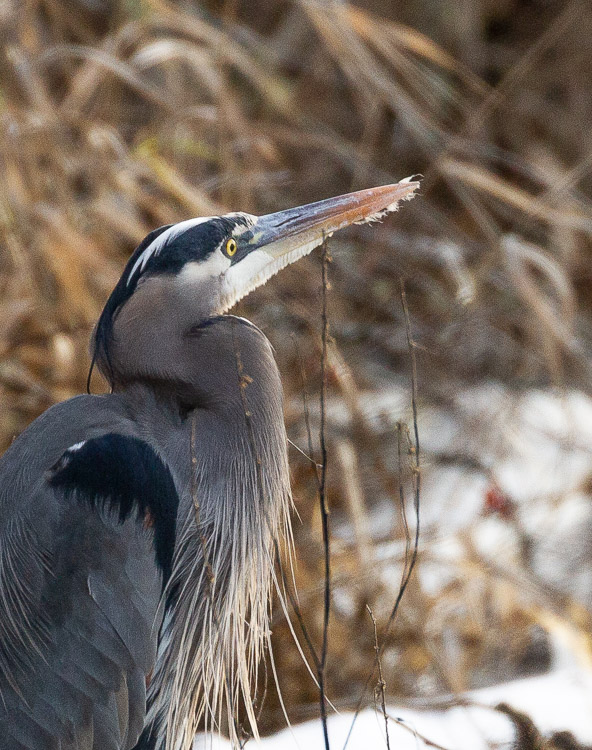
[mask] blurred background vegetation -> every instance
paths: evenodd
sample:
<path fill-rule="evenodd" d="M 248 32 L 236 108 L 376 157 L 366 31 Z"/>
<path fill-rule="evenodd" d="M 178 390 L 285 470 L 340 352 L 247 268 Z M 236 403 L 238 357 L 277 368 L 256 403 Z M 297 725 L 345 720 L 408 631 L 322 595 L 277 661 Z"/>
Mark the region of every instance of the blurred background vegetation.
<path fill-rule="evenodd" d="M 592 408 L 590 400 L 592 180 L 592 12 L 587 0 L 359 0 L 355 3 L 309 0 L 0 0 L 0 442 L 3 447 L 45 408 L 84 389 L 91 329 L 130 252 L 148 231 L 164 223 L 231 210 L 262 213 L 421 173 L 421 194 L 382 224 L 355 228 L 331 240 L 328 438 L 334 591 L 328 667 L 328 696 L 340 707 L 355 706 L 374 660 L 371 606 L 386 644 L 383 666 L 389 699 L 425 705 L 441 696 L 552 668 L 559 639 L 578 660 L 591 663 L 592 549 Z M 307 452 L 305 405 L 316 432 L 321 348 L 321 261 L 311 256 L 244 301 L 240 311 L 261 326 L 274 344 L 286 387 L 286 414 L 290 438 Z M 321 640 L 323 563 L 316 485 L 310 462 L 294 449 L 291 455 L 296 508 L 297 582 L 302 613 L 316 643 Z M 397 592 L 406 548 L 399 490 L 411 505 L 412 456 L 404 427 L 410 424 L 410 356 L 400 289 L 404 280 L 415 347 L 425 522 L 417 572 L 390 635 L 383 630 Z M 317 716 L 317 694 L 280 612 L 275 613 L 276 664 L 291 721 Z M 285 724 L 271 686 L 260 719 L 266 732 Z"/>

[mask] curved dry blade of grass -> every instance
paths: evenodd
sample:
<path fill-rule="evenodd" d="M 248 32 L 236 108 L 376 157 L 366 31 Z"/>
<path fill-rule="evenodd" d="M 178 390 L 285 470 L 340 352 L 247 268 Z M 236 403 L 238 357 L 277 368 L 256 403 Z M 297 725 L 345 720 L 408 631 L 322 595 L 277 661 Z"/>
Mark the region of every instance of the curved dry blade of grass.
<path fill-rule="evenodd" d="M 339 6 L 332 6 L 327 13 L 327 6 L 321 5 L 315 0 L 300 0 L 303 7 L 309 16 L 325 45 L 331 52 L 344 74 L 361 94 L 364 103 L 376 97 L 399 116 L 419 142 L 428 152 L 434 149 L 438 140 L 443 139 L 444 133 L 435 120 L 431 119 L 397 82 L 397 78 L 376 60 L 348 22 L 347 17 L 340 12 Z"/>
<path fill-rule="evenodd" d="M 543 201 L 483 168 L 446 158 L 440 165 L 442 172 L 494 197 L 503 202 L 547 224 L 555 224 L 571 229 L 576 229 L 590 234 L 592 230 L 592 217 L 583 213 L 559 209 L 555 206 Z"/>
<path fill-rule="evenodd" d="M 425 35 L 410 27 L 398 23 L 390 22 L 356 6 L 346 5 L 339 10 L 347 15 L 352 26 L 368 43 L 373 44 L 379 39 L 382 47 L 386 42 L 399 46 L 436 65 L 441 69 L 454 73 L 477 94 L 483 96 L 487 94 L 489 88 L 485 82 L 464 65 Z"/>
<path fill-rule="evenodd" d="M 202 20 L 195 14 L 180 11 L 165 0 L 148 0 L 150 7 L 160 15 L 153 23 L 162 25 L 207 45 L 218 62 L 235 66 L 274 108 L 286 115 L 293 113 L 290 93 L 280 79 L 271 75 L 250 55 L 242 49 L 240 44 L 223 31 Z"/>
<path fill-rule="evenodd" d="M 84 59 L 92 62 L 98 67 L 107 71 L 139 93 L 149 101 L 171 112 L 178 112 L 178 105 L 161 89 L 142 79 L 131 66 L 107 53 L 101 50 L 71 44 L 55 46 L 43 54 L 40 59 L 40 63 L 46 65 L 58 62 L 66 62 L 73 59 Z M 71 104 L 66 100 L 64 108 Z M 92 94 L 91 87 L 88 95 Z"/>

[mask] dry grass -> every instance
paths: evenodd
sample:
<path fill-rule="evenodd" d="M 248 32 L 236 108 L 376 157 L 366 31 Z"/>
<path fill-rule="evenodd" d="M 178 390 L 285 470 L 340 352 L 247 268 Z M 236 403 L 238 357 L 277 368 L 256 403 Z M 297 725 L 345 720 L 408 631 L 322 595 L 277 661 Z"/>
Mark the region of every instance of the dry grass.
<path fill-rule="evenodd" d="M 585 2 L 418 2 L 401 11 L 384 0 L 368 0 L 355 5 L 315 0 L 176 2 L 156 0 L 98 3 L 75 0 L 5 0 L 0 5 L 2 37 L 0 95 L 0 437 L 3 447 L 46 407 L 83 389 L 88 364 L 87 345 L 90 329 L 128 254 L 150 228 L 192 216 L 234 209 L 262 212 L 422 172 L 422 196 L 381 227 L 357 228 L 332 242 L 330 314 L 329 390 L 347 419 L 329 421 L 329 504 L 339 533 L 333 542 L 334 608 L 329 634 L 328 693 L 336 705 L 354 705 L 374 659 L 374 630 L 365 605 L 371 605 L 381 635 L 399 581 L 404 523 L 394 519 L 385 538 L 371 524 L 378 507 L 396 504 L 400 482 L 408 493 L 412 458 L 404 447 L 399 468 L 396 430 L 384 422 L 379 430 L 360 405 L 364 392 L 407 381 L 408 353 L 399 287 L 405 277 L 418 360 L 420 411 L 434 404 L 453 409 L 455 395 L 464 388 L 491 381 L 503 384 L 510 400 L 526 389 L 550 385 L 589 390 L 592 331 L 591 262 L 592 73 L 589 66 L 592 19 Z M 427 535 L 419 563 L 446 569 L 447 587 L 433 594 L 415 578 L 382 659 L 389 696 L 409 699 L 458 690 L 545 666 L 548 635 L 558 623 L 577 634 L 589 655 L 590 613 L 582 603 L 537 579 L 525 556 L 516 570 L 483 561 L 468 532 L 458 538 L 461 551 L 453 563 L 438 559 Z M 290 435 L 306 451 L 300 370 L 313 403 L 319 384 L 320 326 L 318 258 L 288 270 L 243 305 L 272 338 L 286 383 Z M 299 514 L 297 579 L 302 613 L 318 644 L 322 634 L 322 550 L 315 481 L 307 460 L 293 451 L 294 485 Z M 279 612 L 275 633 L 282 686 L 293 721 L 317 714 L 317 694 Z M 269 731 L 283 723 L 272 692 L 261 719 Z M 428 463 L 479 464 L 474 455 L 428 456 Z M 475 435 L 505 432 L 505 424 L 473 423 Z M 519 539 L 527 536 L 519 521 L 504 519 Z M 491 479 L 491 468 L 476 467 Z"/>

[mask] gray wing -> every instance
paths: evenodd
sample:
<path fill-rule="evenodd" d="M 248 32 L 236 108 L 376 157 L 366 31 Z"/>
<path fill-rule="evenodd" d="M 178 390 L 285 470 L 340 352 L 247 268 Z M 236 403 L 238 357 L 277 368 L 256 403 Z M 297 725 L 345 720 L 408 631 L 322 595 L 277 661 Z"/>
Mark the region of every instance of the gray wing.
<path fill-rule="evenodd" d="M 143 728 L 146 708 L 145 682 L 154 665 L 158 635 L 161 591 L 169 574 L 174 544 L 178 496 L 169 470 L 148 444 L 129 436 L 109 434 L 72 446 L 45 476 L 32 501 L 22 502 L 26 512 L 14 514 L 0 529 L 0 750 L 128 750 L 134 746 Z"/>

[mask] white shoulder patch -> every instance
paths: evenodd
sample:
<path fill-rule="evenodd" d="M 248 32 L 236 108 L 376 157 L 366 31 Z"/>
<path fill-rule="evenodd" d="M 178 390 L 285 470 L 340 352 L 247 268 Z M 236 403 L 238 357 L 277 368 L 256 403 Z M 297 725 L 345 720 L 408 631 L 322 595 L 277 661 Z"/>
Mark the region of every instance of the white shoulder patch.
<path fill-rule="evenodd" d="M 67 452 L 75 452 L 80 450 L 84 446 L 87 441 L 82 441 L 75 444 L 74 444 L 67 449 Z"/>

